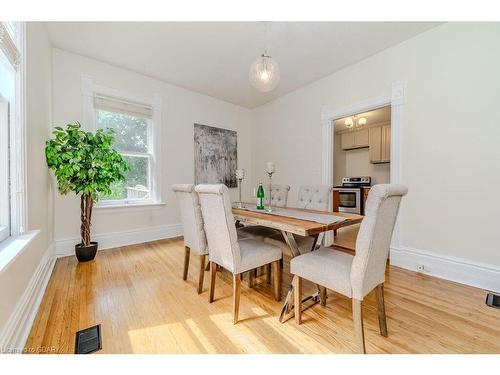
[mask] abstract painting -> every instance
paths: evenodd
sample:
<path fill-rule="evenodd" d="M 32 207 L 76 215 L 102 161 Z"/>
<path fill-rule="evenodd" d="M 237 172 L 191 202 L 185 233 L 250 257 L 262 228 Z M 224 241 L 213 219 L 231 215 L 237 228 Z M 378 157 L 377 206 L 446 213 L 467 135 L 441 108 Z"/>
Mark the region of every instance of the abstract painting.
<path fill-rule="evenodd" d="M 214 184 L 221 183 L 230 188 L 237 187 L 237 182 L 235 177 L 235 173 L 237 168 L 237 132 L 235 131 L 197 124 L 194 124 L 194 152 L 195 184 L 206 183 Z"/>

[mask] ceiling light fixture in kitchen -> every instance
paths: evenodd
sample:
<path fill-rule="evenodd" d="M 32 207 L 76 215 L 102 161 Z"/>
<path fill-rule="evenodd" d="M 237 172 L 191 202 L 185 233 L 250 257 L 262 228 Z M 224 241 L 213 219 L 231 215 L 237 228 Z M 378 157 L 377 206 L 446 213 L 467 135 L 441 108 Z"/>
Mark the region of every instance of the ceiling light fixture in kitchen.
<path fill-rule="evenodd" d="M 357 118 L 357 117 L 355 114 L 354 116 L 346 118 L 344 122 L 345 126 L 350 130 L 352 130 L 355 128 L 360 128 L 367 124 L 367 119 L 364 117 Z"/>

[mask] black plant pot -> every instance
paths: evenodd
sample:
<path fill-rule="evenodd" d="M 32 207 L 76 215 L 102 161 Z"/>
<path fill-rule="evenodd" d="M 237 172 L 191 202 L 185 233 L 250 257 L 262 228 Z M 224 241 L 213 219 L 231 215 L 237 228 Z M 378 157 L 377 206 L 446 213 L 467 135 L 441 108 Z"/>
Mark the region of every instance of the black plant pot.
<path fill-rule="evenodd" d="M 79 262 L 85 262 L 93 260 L 95 257 L 97 252 L 98 244 L 97 242 L 91 242 L 91 246 L 82 246 L 82 243 L 75 245 L 75 250 L 76 256 Z"/>

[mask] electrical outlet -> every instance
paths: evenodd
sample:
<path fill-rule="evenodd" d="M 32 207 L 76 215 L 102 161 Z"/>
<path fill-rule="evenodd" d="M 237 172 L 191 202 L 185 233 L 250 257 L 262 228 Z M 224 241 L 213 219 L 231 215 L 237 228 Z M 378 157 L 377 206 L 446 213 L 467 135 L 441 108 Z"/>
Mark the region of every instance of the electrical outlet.
<path fill-rule="evenodd" d="M 423 264 L 417 264 L 417 272 L 424 272 L 425 270 L 425 268 Z"/>

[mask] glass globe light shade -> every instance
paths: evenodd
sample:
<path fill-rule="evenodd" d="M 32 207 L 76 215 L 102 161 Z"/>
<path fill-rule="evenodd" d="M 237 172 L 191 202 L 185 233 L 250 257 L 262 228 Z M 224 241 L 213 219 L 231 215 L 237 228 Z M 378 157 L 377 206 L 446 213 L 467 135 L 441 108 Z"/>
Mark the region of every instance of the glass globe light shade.
<path fill-rule="evenodd" d="M 367 119 L 365 117 L 361 117 L 360 119 L 359 117 L 358 124 L 359 126 L 363 126 L 367 124 Z"/>
<path fill-rule="evenodd" d="M 262 92 L 267 92 L 271 91 L 276 88 L 279 82 L 280 77 L 280 73 L 279 66 L 276 61 L 269 56 L 263 54 L 261 57 L 254 61 L 250 68 L 249 75 L 249 79 L 253 87 Z"/>
<path fill-rule="evenodd" d="M 344 123 L 347 128 L 352 128 L 353 126 L 353 122 L 352 117 L 351 119 L 350 117 L 346 119 Z"/>

